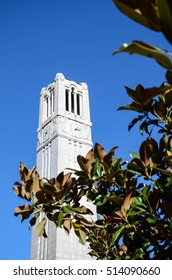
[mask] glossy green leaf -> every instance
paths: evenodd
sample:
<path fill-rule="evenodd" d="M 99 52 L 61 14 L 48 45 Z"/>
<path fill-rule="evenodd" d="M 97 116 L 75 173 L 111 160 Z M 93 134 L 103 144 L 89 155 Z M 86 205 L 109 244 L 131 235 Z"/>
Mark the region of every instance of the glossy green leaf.
<path fill-rule="evenodd" d="M 102 177 L 103 171 L 103 167 L 101 163 L 100 163 L 98 159 L 97 158 L 93 164 L 93 166 L 91 170 L 91 177 L 94 179 L 96 179 L 100 177 L 101 175 Z"/>
<path fill-rule="evenodd" d="M 120 224 L 115 230 L 115 234 L 114 232 L 112 239 L 112 243 L 114 243 L 119 237 L 125 227 L 125 225 L 124 224 Z"/>
<path fill-rule="evenodd" d="M 135 251 L 133 259 L 136 260 L 140 259 L 144 259 L 144 253 L 143 248 L 137 248 L 139 249 L 135 249 L 137 250 Z"/>
<path fill-rule="evenodd" d="M 141 198 L 142 197 L 134 197 L 133 204 L 132 203 L 133 208 L 135 208 L 139 210 L 144 211 L 146 210 L 146 206 L 143 202 Z"/>
<path fill-rule="evenodd" d="M 168 177 L 172 177 L 172 172 L 169 171 L 164 169 L 159 168 L 154 166 L 153 168 L 152 166 L 153 169 L 167 176 Z"/>
<path fill-rule="evenodd" d="M 107 201 L 107 198 L 102 196 L 103 195 L 98 195 L 95 200 L 95 202 L 96 206 L 100 206 L 104 205 Z"/>
<path fill-rule="evenodd" d="M 157 220 L 155 220 L 157 219 L 153 217 L 149 217 L 145 219 L 147 220 L 146 221 L 151 224 L 155 224 Z"/>
<path fill-rule="evenodd" d="M 63 222 L 63 213 L 61 212 L 59 212 L 56 218 L 56 225 L 59 227 L 61 227 Z"/>
<path fill-rule="evenodd" d="M 64 213 L 70 214 L 73 213 L 73 208 L 71 206 L 67 205 L 68 206 L 63 206 L 63 209 Z"/>
<path fill-rule="evenodd" d="M 172 62 L 170 58 L 168 57 L 167 52 L 163 50 L 149 44 L 139 41 L 133 41 L 132 43 L 128 44 L 123 44 L 120 48 L 120 49 L 113 52 L 113 54 L 121 53 L 122 52 L 126 52 L 130 54 L 137 54 L 151 58 L 155 59 L 161 66 L 167 69 L 172 69 Z"/>
<path fill-rule="evenodd" d="M 130 155 L 132 159 L 136 158 L 140 158 L 140 157 L 139 153 L 134 152 L 130 152 Z"/>
<path fill-rule="evenodd" d="M 129 210 L 129 212 L 127 214 L 128 217 L 137 216 L 144 213 L 145 211 L 145 209 L 139 209 L 139 207 L 136 207 L 135 210 L 131 210 L 133 209 Z"/>

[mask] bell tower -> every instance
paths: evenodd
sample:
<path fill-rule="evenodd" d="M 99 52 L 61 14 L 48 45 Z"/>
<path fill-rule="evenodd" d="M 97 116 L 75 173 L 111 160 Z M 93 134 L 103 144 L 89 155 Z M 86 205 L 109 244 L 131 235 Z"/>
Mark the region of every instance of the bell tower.
<path fill-rule="evenodd" d="M 92 148 L 90 112 L 89 104 L 88 87 L 86 83 L 76 83 L 65 78 L 63 74 L 57 73 L 54 81 L 41 91 L 40 98 L 39 123 L 37 132 L 38 136 L 37 153 L 37 170 L 41 177 L 44 177 L 49 179 L 55 177 L 66 168 L 78 168 L 77 161 L 77 155 L 81 154 L 85 156 L 88 151 Z M 79 243 L 78 239 L 75 235 L 73 231 L 71 231 L 69 236 L 67 236 L 63 229 L 55 227 L 54 223 L 48 221 L 46 231 L 49 238 L 37 237 L 33 228 L 31 247 L 31 259 L 50 260 L 78 259 L 82 260 L 91 258 L 88 254 L 88 248 Z M 85 201 L 85 206 L 89 207 L 94 213 L 95 211 L 92 205 Z"/>

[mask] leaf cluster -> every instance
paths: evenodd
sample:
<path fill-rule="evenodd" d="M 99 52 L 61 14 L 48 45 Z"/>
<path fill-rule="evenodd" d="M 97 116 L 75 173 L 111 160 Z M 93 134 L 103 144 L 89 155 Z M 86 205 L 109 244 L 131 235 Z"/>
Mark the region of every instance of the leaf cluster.
<path fill-rule="evenodd" d="M 54 222 L 57 227 L 62 227 L 68 235 L 72 227 L 82 244 L 85 244 L 88 240 L 91 251 L 90 255 L 100 259 L 151 259 L 162 258 L 163 251 L 163 258 L 171 258 L 172 249 L 171 245 L 172 229 L 172 218 L 171 214 L 172 206 L 172 175 L 171 171 L 172 163 L 172 153 L 168 148 L 167 141 L 160 141 L 160 146 L 153 138 L 149 137 L 141 144 L 138 156 L 133 158 L 129 163 L 122 162 L 122 159 L 114 157 L 115 147 L 107 153 L 100 144 L 96 144 L 94 148 L 89 151 L 86 157 L 78 156 L 78 162 L 81 170 L 73 172 L 79 177 L 71 177 L 71 173 L 66 174 L 60 173 L 56 179 L 47 180 L 39 178 L 39 183 L 33 179 L 35 178 L 34 168 L 27 169 L 22 163 L 20 169 L 20 176 L 23 184 L 16 183 L 14 189 L 15 193 L 24 199 L 29 199 L 32 204 L 25 204 L 15 209 L 15 216 L 21 214 L 21 220 L 27 219 L 32 215 L 30 222 L 30 226 L 36 225 L 36 235 L 47 237 L 46 228 L 47 220 Z M 81 204 L 81 197 L 86 196 L 88 201 L 95 205 L 98 215 L 96 220 L 91 219 L 92 211 Z M 37 218 L 42 215 L 41 221 L 37 223 Z M 140 182 L 141 176 L 146 182 Z M 26 190 L 21 193 L 21 189 Z"/>

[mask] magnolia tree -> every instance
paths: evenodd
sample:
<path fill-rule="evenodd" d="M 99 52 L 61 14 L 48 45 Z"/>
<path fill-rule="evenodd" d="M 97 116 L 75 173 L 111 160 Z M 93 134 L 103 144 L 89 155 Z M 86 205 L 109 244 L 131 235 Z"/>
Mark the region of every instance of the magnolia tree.
<path fill-rule="evenodd" d="M 30 226 L 36 225 L 36 233 L 38 237 L 42 235 L 48 238 L 45 228 L 47 220 L 64 229 L 67 234 L 73 229 L 83 245 L 88 241 L 90 249 L 90 255 L 98 259 L 116 260 L 135 259 L 172 259 L 172 109 L 172 63 L 168 52 L 147 43 L 135 41 L 129 44 L 125 44 L 118 50 L 113 53 L 125 52 L 138 54 L 150 57 L 156 60 L 160 65 L 166 69 L 166 81 L 161 83 L 159 87 L 145 88 L 140 84 L 134 89 L 126 87 L 127 94 L 131 97 L 131 103 L 126 106 L 122 106 L 118 110 L 127 110 L 136 112 L 136 116 L 128 126 L 129 131 L 137 122 L 141 134 L 146 136 L 140 145 L 138 153 L 131 153 L 132 157 L 130 162 L 115 157 L 116 146 L 107 153 L 99 143 L 84 157 L 79 155 L 77 159 L 80 169 L 67 174 L 61 173 L 55 178 L 43 180 L 39 176 L 34 167 L 28 170 L 24 164 L 20 165 L 20 182 L 15 182 L 14 191 L 18 196 L 27 201 L 23 206 L 16 207 L 15 216 L 21 215 L 21 221 L 29 219 Z M 144 1 L 140 0 L 113 0 L 116 7 L 132 19 L 153 30 L 162 32 L 168 41 L 172 44 L 172 6 L 168 0 L 150 0 Z M 92 212 L 81 204 L 81 199 L 84 196 L 97 207 L 97 221 L 91 220 Z M 36 224 L 37 218 L 44 212 L 42 221 Z M 156 138 L 151 137 L 153 131 Z"/>

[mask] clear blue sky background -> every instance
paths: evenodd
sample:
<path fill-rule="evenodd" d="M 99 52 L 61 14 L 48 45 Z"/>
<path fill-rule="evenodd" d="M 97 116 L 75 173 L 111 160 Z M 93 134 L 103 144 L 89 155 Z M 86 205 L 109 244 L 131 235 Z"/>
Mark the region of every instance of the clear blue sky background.
<path fill-rule="evenodd" d="M 61 72 L 68 78 L 77 82 L 85 82 L 89 85 L 93 142 L 99 142 L 108 150 L 114 146 L 119 146 L 116 156 L 129 159 L 129 151 L 137 151 L 141 138 L 134 128 L 129 134 L 126 127 L 135 115 L 123 111 L 117 112 L 116 110 L 119 106 L 128 104 L 129 100 L 124 89 L 125 84 L 133 89 L 139 83 L 148 86 L 160 85 L 164 80 L 165 71 L 152 60 L 137 56 L 130 56 L 126 54 L 112 55 L 113 50 L 117 49 L 125 42 L 129 42 L 134 39 L 147 41 L 165 49 L 171 48 L 161 34 L 153 32 L 133 22 L 118 11 L 111 0 L 90 0 L 86 1 L 76 0 L 0 0 L 0 116 L 1 120 L 0 143 L 1 150 L 0 171 L 0 259 L 29 259 L 31 232 L 28 228 L 28 221 L 21 223 L 19 217 L 14 217 L 13 213 L 16 206 L 25 204 L 13 194 L 13 183 L 19 179 L 18 167 L 20 160 L 30 167 L 36 164 L 36 148 L 37 138 L 36 131 L 38 122 L 39 96 L 41 88 L 48 85 L 54 78 L 56 73 Z"/>

